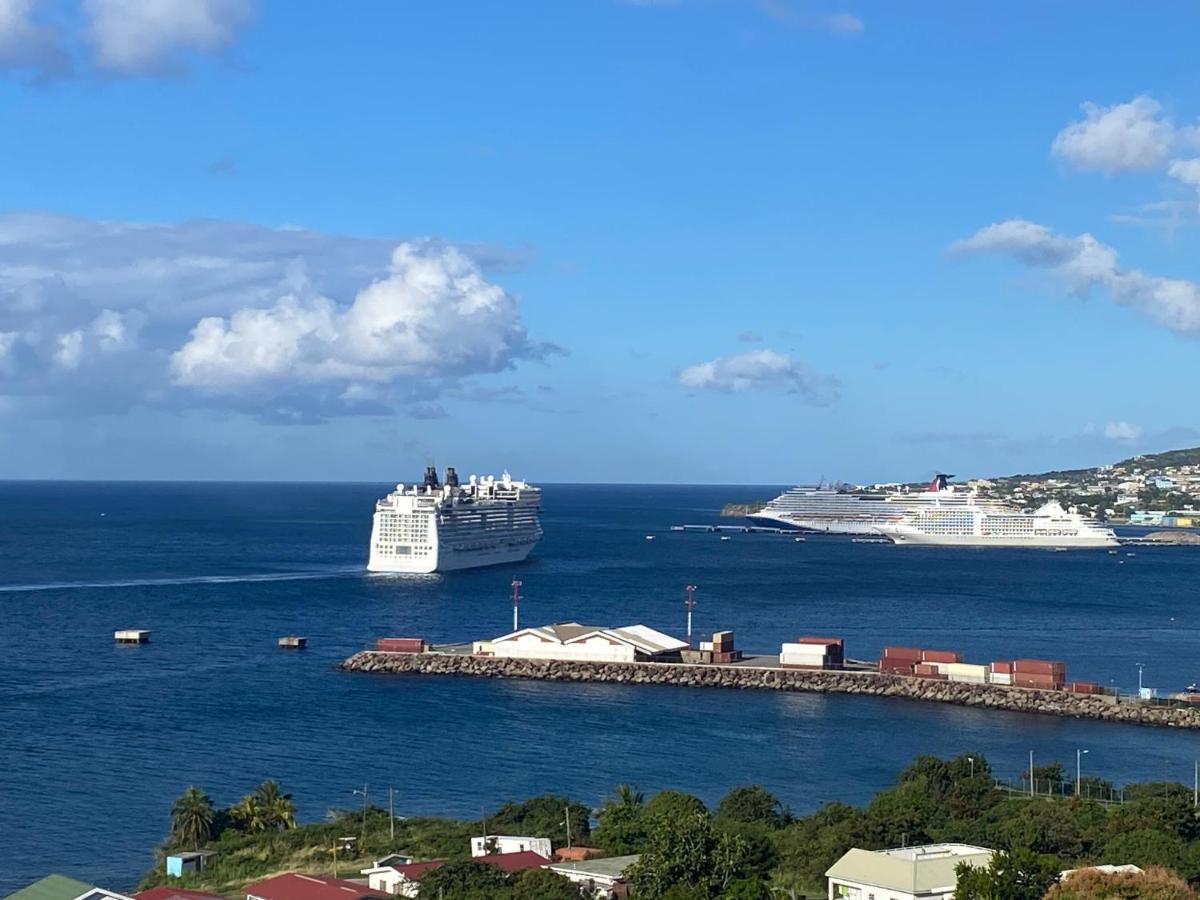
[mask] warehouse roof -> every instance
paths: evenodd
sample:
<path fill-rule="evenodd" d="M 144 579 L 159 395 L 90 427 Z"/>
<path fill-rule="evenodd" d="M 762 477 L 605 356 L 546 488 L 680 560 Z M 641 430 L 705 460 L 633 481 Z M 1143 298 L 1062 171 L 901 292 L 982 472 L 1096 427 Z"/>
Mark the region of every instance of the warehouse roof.
<path fill-rule="evenodd" d="M 687 643 L 644 625 L 637 624 L 613 628 L 582 624 L 575 622 L 562 622 L 549 625 L 524 628 L 493 639 L 492 643 L 515 640 L 527 635 L 532 635 L 546 642 L 564 645 L 576 643 L 598 635 L 611 641 L 630 645 L 643 654 L 652 655 L 685 648 Z"/>
<path fill-rule="evenodd" d="M 129 900 L 124 895 L 118 894 L 57 874 L 52 874 L 8 896 L 6 900 Z"/>
<path fill-rule="evenodd" d="M 639 855 L 628 855 L 578 861 L 561 862 L 548 866 L 550 870 L 565 875 L 572 874 L 585 877 L 604 879 L 617 879 L 623 876 L 626 870 L 639 859 Z"/>
<path fill-rule="evenodd" d="M 942 893 L 953 889 L 957 882 L 956 869 L 959 864 L 965 863 L 971 866 L 987 866 L 994 852 L 988 849 L 965 844 L 945 843 L 880 851 L 852 849 L 842 856 L 825 874 L 829 877 L 913 894 Z"/>

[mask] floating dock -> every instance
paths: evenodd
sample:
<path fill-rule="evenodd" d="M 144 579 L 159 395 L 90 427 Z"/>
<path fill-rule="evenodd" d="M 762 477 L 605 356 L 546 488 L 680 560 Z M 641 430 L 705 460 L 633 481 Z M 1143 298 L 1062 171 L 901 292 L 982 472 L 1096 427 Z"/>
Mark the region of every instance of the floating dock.
<path fill-rule="evenodd" d="M 132 629 L 118 630 L 114 632 L 114 640 L 120 644 L 144 644 L 149 643 L 151 634 L 150 630 Z"/>

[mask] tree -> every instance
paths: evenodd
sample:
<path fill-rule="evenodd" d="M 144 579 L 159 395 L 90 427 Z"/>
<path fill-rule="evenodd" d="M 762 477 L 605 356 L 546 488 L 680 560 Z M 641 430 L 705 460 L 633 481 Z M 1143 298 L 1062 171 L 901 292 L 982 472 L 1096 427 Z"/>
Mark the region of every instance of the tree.
<path fill-rule="evenodd" d="M 511 900 L 591 900 L 591 892 L 585 892 L 583 887 L 572 882 L 563 876 L 545 869 L 533 869 L 517 873 L 511 880 Z"/>
<path fill-rule="evenodd" d="M 1195 848 L 1175 834 L 1155 829 L 1143 828 L 1137 830 L 1122 832 L 1111 837 L 1105 842 L 1099 857 L 1102 862 L 1117 865 L 1133 862 L 1142 866 L 1154 866 L 1168 868 L 1191 880 L 1200 878 L 1200 860 Z"/>
<path fill-rule="evenodd" d="M 555 846 L 567 845 L 567 823 L 569 810 L 570 832 L 571 843 L 579 843 L 590 834 L 590 807 L 558 795 L 542 795 L 520 803 L 510 802 L 504 804 L 486 820 L 486 827 L 490 833 L 513 834 L 550 838 Z"/>
<path fill-rule="evenodd" d="M 493 866 L 474 861 L 460 861 L 447 863 L 425 874 L 420 881 L 418 897 L 422 900 L 490 900 L 508 896 L 508 879 L 504 872 Z"/>
<path fill-rule="evenodd" d="M 174 802 L 171 811 L 171 838 L 176 844 L 197 850 L 211 839 L 215 814 L 212 801 L 199 786 L 189 786 Z"/>
<path fill-rule="evenodd" d="M 756 878 L 740 879 L 731 883 L 729 887 L 721 896 L 721 900 L 773 900 L 771 891 L 767 884 Z"/>
<path fill-rule="evenodd" d="M 265 825 L 262 830 L 295 828 L 295 810 L 290 794 L 284 794 L 278 782 L 268 778 L 255 789 L 254 797 Z"/>
<path fill-rule="evenodd" d="M 782 825 L 786 820 L 780 801 L 763 787 L 758 785 L 736 787 L 729 791 L 721 801 L 715 815 L 718 820 L 748 824 L 759 823 L 774 827 Z"/>
<path fill-rule="evenodd" d="M 996 830 L 1002 842 L 1008 848 L 1028 848 L 1037 853 L 1052 854 L 1069 859 L 1079 858 L 1086 848 L 1086 838 L 1074 805 L 1052 800 L 1043 799 L 1034 801 L 1024 801 L 1023 814 L 1008 819 Z"/>
<path fill-rule="evenodd" d="M 973 867 L 963 862 L 956 867 L 957 883 L 954 900 L 1039 900 L 1058 879 L 1059 864 L 1053 857 L 1043 856 L 1026 849 L 996 852 L 987 867 Z"/>
<path fill-rule="evenodd" d="M 615 794 L 604 802 L 598 814 L 599 824 L 592 837 L 595 844 L 616 855 L 635 853 L 640 849 L 646 838 L 646 831 L 644 819 L 644 794 L 629 784 L 624 784 L 619 786 Z"/>
<path fill-rule="evenodd" d="M 1045 896 L 1046 900 L 1123 900 L 1197 900 L 1197 892 L 1174 873 L 1162 868 L 1151 868 L 1141 873 L 1131 872 L 1107 873 L 1094 869 L 1083 869 L 1073 873 L 1060 882 L 1052 886 Z"/>
<path fill-rule="evenodd" d="M 644 815 L 648 818 L 664 816 L 669 817 L 683 817 L 698 813 L 706 814 L 707 810 L 702 801 L 692 795 L 673 790 L 664 790 L 657 793 L 645 804 Z"/>
<path fill-rule="evenodd" d="M 684 886 L 703 898 L 718 897 L 734 881 L 745 874 L 746 848 L 743 838 L 719 832 L 706 812 L 693 811 L 677 816 L 659 814 L 652 819 L 646 845 L 639 859 L 627 872 L 634 895 L 645 900 L 661 900 L 673 886 Z"/>

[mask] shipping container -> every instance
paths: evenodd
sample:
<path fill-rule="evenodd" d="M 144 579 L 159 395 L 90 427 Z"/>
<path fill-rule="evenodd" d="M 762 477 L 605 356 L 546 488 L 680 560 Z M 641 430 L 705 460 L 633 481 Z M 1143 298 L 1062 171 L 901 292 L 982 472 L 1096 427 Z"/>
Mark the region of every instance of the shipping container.
<path fill-rule="evenodd" d="M 795 643 L 804 644 L 836 645 L 841 648 L 844 644 L 844 640 L 840 638 L 834 638 L 811 636 L 802 636 L 797 638 Z"/>
<path fill-rule="evenodd" d="M 941 671 L 949 676 L 953 681 L 956 677 L 979 679 L 979 683 L 986 683 L 988 672 L 988 666 L 957 662 L 940 666 Z"/>
<path fill-rule="evenodd" d="M 1013 676 L 1013 684 L 1019 687 L 1049 690 L 1061 690 L 1064 686 L 1062 679 L 1058 679 L 1051 676 L 1025 675 L 1019 673 Z"/>
<path fill-rule="evenodd" d="M 990 682 L 994 684 L 1010 686 L 1013 684 L 1013 676 L 1009 673 L 997 672 L 993 671 L 990 675 Z"/>
<path fill-rule="evenodd" d="M 424 641 L 420 638 L 408 638 L 391 637 L 377 639 L 376 650 L 387 652 L 419 653 L 424 651 Z"/>
<path fill-rule="evenodd" d="M 1032 659 L 1018 659 L 1013 661 L 1013 672 L 1019 674 L 1050 675 L 1061 676 L 1065 675 L 1066 666 L 1064 662 Z"/>
<path fill-rule="evenodd" d="M 894 646 L 889 646 L 883 648 L 883 657 L 899 661 L 906 660 L 914 663 L 922 660 L 922 652 L 919 648 L 915 648 Z"/>
<path fill-rule="evenodd" d="M 921 661 L 926 662 L 949 663 L 961 663 L 963 657 L 960 653 L 952 651 L 930 650 L 921 650 Z"/>
<path fill-rule="evenodd" d="M 894 660 L 879 660 L 879 671 L 886 674 L 905 675 L 913 675 L 914 663 Z"/>
<path fill-rule="evenodd" d="M 1013 665 L 1012 661 L 995 661 L 990 664 L 991 672 L 994 674 L 1006 674 L 1011 675 L 1013 671 Z"/>
<path fill-rule="evenodd" d="M 988 684 L 987 674 L 978 675 L 965 673 L 949 674 L 947 676 L 951 682 L 975 684 Z"/>
<path fill-rule="evenodd" d="M 941 674 L 937 665 L 926 663 L 916 663 L 913 668 L 913 674 L 922 677 Z"/>

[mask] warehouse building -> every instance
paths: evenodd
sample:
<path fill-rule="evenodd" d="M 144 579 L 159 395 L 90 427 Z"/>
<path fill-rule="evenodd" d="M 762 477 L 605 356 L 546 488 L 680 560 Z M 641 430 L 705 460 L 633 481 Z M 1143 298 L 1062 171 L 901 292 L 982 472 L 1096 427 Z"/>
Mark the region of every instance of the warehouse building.
<path fill-rule="evenodd" d="M 973 867 L 987 866 L 993 855 L 993 850 L 959 843 L 943 843 L 923 846 L 877 851 L 852 849 L 845 854 L 827 871 L 829 900 L 951 900 L 957 884 L 956 867 L 964 863 Z"/>
<path fill-rule="evenodd" d="M 688 647 L 685 642 L 643 625 L 634 625 L 615 628 L 583 625 L 574 621 L 550 625 L 524 628 L 491 640 L 476 642 L 473 646 L 474 654 L 509 658 L 609 662 L 625 662 L 678 659 L 680 651 Z"/>

